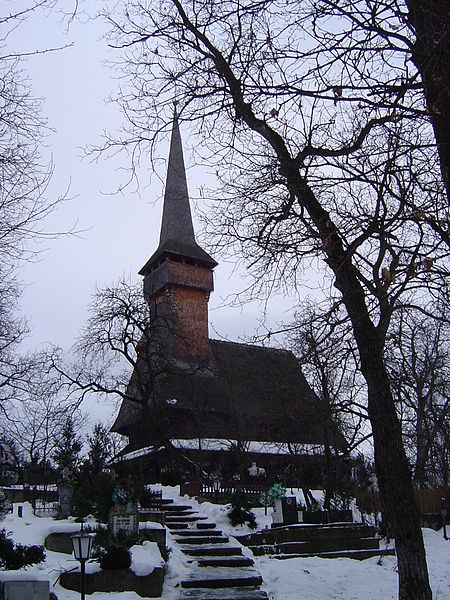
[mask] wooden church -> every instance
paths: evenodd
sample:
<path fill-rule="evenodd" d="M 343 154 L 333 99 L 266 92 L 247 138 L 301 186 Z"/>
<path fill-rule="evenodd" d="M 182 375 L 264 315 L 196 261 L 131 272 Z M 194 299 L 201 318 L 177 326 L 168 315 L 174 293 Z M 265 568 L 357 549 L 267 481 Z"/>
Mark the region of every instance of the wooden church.
<path fill-rule="evenodd" d="M 218 263 L 196 242 L 191 214 L 178 120 L 175 115 L 172 130 L 159 246 L 141 270 L 145 298 L 150 308 L 150 320 L 147 331 L 139 343 L 136 365 L 112 430 L 129 438 L 120 460 L 139 466 L 148 481 L 176 482 L 213 473 L 229 476 L 231 470 L 244 472 L 252 464 L 265 471 L 268 478 L 294 466 L 320 468 L 325 443 L 336 457 L 346 450 L 345 439 L 328 417 L 328 411 L 309 386 L 293 353 L 285 350 L 211 339 L 208 332 L 208 300 L 214 287 L 213 272 Z"/>

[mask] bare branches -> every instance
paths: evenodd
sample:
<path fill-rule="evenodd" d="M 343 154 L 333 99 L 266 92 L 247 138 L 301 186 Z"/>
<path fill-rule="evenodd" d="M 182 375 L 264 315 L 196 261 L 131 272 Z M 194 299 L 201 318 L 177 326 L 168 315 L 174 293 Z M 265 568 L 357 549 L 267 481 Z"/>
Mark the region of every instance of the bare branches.
<path fill-rule="evenodd" d="M 423 303 L 425 292 L 441 296 L 448 273 L 448 244 L 436 227 L 447 219 L 447 201 L 440 175 L 436 113 L 430 106 L 424 73 L 410 62 L 415 43 L 415 30 L 407 10 L 388 0 L 345 2 L 313 0 L 256 3 L 162 0 L 157 12 L 141 1 L 126 3 L 124 13 L 113 20 L 113 43 L 128 47 L 122 66 L 133 88 L 123 87 L 117 99 L 127 117 L 132 149 L 150 138 L 155 143 L 171 117 L 168 103 L 176 95 L 180 120 L 188 121 L 203 137 L 208 159 L 225 185 L 212 197 L 212 212 L 207 216 L 222 247 L 232 243 L 250 264 L 260 288 L 291 284 L 308 264 L 319 264 L 330 281 L 330 304 L 337 298 L 346 313 L 359 367 L 367 385 L 367 409 L 372 427 L 378 478 L 386 510 L 395 532 L 400 578 L 400 598 L 431 598 L 424 553 L 409 472 L 384 355 L 393 311 L 402 298 Z M 418 216 L 417 209 L 424 211 L 425 218 Z"/>
<path fill-rule="evenodd" d="M 25 261 L 33 260 L 42 249 L 37 243 L 57 237 L 62 232 L 49 232 L 45 226 L 45 220 L 65 198 L 61 197 L 50 199 L 46 197 L 47 187 L 53 171 L 53 164 L 44 165 L 41 150 L 46 135 L 49 131 L 46 120 L 41 113 L 41 102 L 33 97 L 27 78 L 22 69 L 22 58 L 31 54 L 43 54 L 57 49 L 45 48 L 34 52 L 9 52 L 5 50 L 0 57 L 0 408 L 4 414 L 11 408 L 11 402 L 23 400 L 36 377 L 40 367 L 45 373 L 45 365 L 38 356 L 18 356 L 18 345 L 27 331 L 27 323 L 17 315 L 17 303 L 21 287 L 17 275 L 18 268 Z M 25 20 L 40 11 L 53 9 L 57 4 L 57 0 L 29 0 L 8 14 L 0 17 L 3 28 L 0 40 L 0 47 L 3 52 L 9 35 Z"/>
<path fill-rule="evenodd" d="M 450 442 L 448 423 L 450 408 L 448 383 L 449 379 L 448 367 L 449 361 L 448 350 L 448 322 L 441 313 L 443 308 L 434 307 L 438 317 L 436 320 L 424 321 L 420 313 L 411 309 L 401 309 L 395 317 L 396 331 L 388 341 L 387 359 L 402 421 L 406 447 L 410 456 L 415 479 L 421 488 L 427 485 L 447 486 L 449 478 L 448 450 Z"/>

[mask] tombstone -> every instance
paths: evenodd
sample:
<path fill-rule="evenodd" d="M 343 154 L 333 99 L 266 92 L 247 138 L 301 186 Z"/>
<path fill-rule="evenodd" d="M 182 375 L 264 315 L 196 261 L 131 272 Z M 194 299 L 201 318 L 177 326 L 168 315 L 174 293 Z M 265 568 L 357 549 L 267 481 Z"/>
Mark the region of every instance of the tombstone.
<path fill-rule="evenodd" d="M 2 585 L 3 597 L 4 600 L 49 600 L 49 581 L 4 581 Z"/>
<path fill-rule="evenodd" d="M 130 502 L 125 505 L 116 505 L 111 508 L 109 515 L 109 524 L 114 534 L 117 535 L 121 531 L 129 535 L 137 535 L 139 528 L 139 519 L 137 506 Z"/>
<path fill-rule="evenodd" d="M 275 505 L 272 512 L 272 527 L 284 525 L 283 524 L 283 517 L 281 499 L 277 499 L 275 502 Z"/>
<path fill-rule="evenodd" d="M 71 513 L 71 509 L 73 490 L 73 485 L 65 481 L 58 486 L 59 497 L 59 507 L 60 513 L 63 518 L 67 518 Z"/>
<path fill-rule="evenodd" d="M 281 506 L 283 518 L 283 525 L 298 524 L 298 516 L 296 498 L 295 496 L 288 496 L 281 499 Z"/>
<path fill-rule="evenodd" d="M 298 516 L 296 498 L 294 495 L 289 497 L 283 497 L 275 501 L 275 506 L 272 513 L 272 526 L 278 526 L 294 524 L 298 524 Z"/>

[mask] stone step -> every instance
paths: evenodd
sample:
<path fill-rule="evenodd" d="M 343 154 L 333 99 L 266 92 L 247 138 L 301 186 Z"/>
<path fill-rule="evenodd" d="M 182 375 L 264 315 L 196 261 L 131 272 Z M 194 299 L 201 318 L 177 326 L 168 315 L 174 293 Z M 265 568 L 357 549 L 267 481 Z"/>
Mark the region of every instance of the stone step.
<path fill-rule="evenodd" d="M 198 522 L 195 526 L 199 529 L 213 529 L 216 527 L 216 523 L 212 522 Z"/>
<path fill-rule="evenodd" d="M 300 542 L 338 539 L 342 540 L 375 537 L 375 532 L 373 528 L 359 524 L 330 524 L 326 525 L 300 525 L 282 526 L 255 532 L 248 534 L 235 536 L 239 542 L 247 546 L 253 545 L 276 544 L 284 542 Z"/>
<path fill-rule="evenodd" d="M 165 519 L 166 523 L 177 523 L 190 522 L 194 522 L 202 520 L 207 520 L 207 516 L 201 516 L 197 514 L 182 514 L 178 515 L 167 515 Z"/>
<path fill-rule="evenodd" d="M 170 498 L 162 498 L 162 504 L 165 505 L 173 504 L 174 503 L 174 499 Z"/>
<path fill-rule="evenodd" d="M 229 557 L 214 557 L 198 558 L 197 561 L 198 566 L 203 567 L 234 567 L 232 568 L 242 567 L 253 566 L 254 562 L 251 558 L 243 556 L 231 556 Z"/>
<path fill-rule="evenodd" d="M 199 590 L 195 589 L 186 589 L 183 594 L 183 596 L 178 597 L 177 600 L 267 600 L 268 598 L 267 593 L 255 587 L 251 588 L 243 588 L 209 589 L 203 589 Z"/>
<path fill-rule="evenodd" d="M 172 531 L 172 530 L 176 530 L 175 531 L 187 529 L 189 527 L 189 523 L 185 522 L 181 523 L 167 523 L 167 528 Z"/>
<path fill-rule="evenodd" d="M 262 584 L 262 577 L 256 570 L 249 568 L 236 569 L 223 567 L 205 567 L 193 571 L 186 579 L 181 581 L 182 588 L 216 588 L 239 587 L 243 587 L 247 586 L 252 587 Z"/>
<path fill-rule="evenodd" d="M 379 550 L 379 542 L 378 538 L 361 538 L 363 539 L 343 540 L 336 539 L 312 541 L 284 542 L 277 544 L 266 544 L 255 546 L 248 546 L 255 556 L 260 556 L 266 554 L 274 555 L 281 554 L 300 554 L 304 555 L 308 554 L 315 555 L 318 553 L 354 550 Z"/>
<path fill-rule="evenodd" d="M 184 537 L 208 536 L 222 536 L 222 531 L 215 529 L 197 529 L 191 528 L 193 529 L 185 529 L 178 532 L 177 535 L 180 535 Z"/>
<path fill-rule="evenodd" d="M 194 537 L 194 536 L 190 537 L 186 536 L 183 538 L 175 538 L 175 541 L 181 544 L 207 544 L 226 543 L 229 538 L 221 535 L 215 536 L 207 536 L 199 535 Z"/>
<path fill-rule="evenodd" d="M 168 513 L 174 513 L 172 512 L 179 513 L 177 512 L 191 511 L 192 513 L 192 506 L 190 505 L 172 504 L 168 504 L 170 505 L 165 505 L 163 508 L 164 511 Z"/>
<path fill-rule="evenodd" d="M 211 557 L 214 556 L 235 556 L 242 555 L 242 548 L 237 546 L 223 545 L 213 545 L 211 546 L 201 545 L 197 547 L 193 546 L 181 546 L 181 551 L 185 554 L 189 556 Z"/>
<path fill-rule="evenodd" d="M 273 558 L 281 560 L 293 558 L 307 558 L 311 557 L 328 558 L 348 558 L 358 560 L 363 560 L 378 556 L 395 556 L 395 549 L 383 549 L 373 550 L 367 549 L 369 550 L 346 550 L 331 552 L 305 553 L 303 554 L 275 554 L 271 557 Z"/>

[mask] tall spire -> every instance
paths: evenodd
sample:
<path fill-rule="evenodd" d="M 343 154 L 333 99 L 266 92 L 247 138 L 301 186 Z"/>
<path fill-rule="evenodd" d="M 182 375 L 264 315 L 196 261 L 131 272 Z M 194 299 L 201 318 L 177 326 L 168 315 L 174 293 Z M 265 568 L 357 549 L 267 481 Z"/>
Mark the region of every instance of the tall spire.
<path fill-rule="evenodd" d="M 170 147 L 161 227 L 159 245 L 156 251 L 140 271 L 139 274 L 146 275 L 164 255 L 174 255 L 184 259 L 196 261 L 202 264 L 214 267 L 218 263 L 196 243 L 189 200 L 181 137 L 177 113 L 175 107 Z"/>
<path fill-rule="evenodd" d="M 160 246 L 164 246 L 165 242 L 178 240 L 186 243 L 195 243 L 195 236 L 192 221 L 188 192 L 181 137 L 179 127 L 178 116 L 175 109 L 168 164 L 162 221 L 160 236 Z"/>

